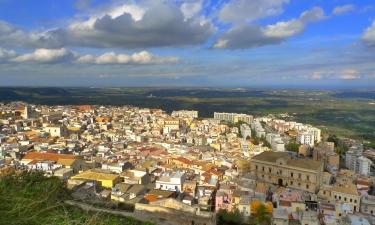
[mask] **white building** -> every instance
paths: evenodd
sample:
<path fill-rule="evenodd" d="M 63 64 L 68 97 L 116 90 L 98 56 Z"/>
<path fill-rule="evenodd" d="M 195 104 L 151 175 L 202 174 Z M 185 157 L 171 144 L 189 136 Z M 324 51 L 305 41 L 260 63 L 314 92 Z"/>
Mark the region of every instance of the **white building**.
<path fill-rule="evenodd" d="M 370 173 L 372 162 L 371 160 L 363 156 L 361 156 L 357 158 L 356 168 L 356 172 L 364 176 L 370 176 Z"/>
<path fill-rule="evenodd" d="M 305 145 L 314 146 L 315 138 L 314 134 L 313 134 L 309 132 L 305 131 L 303 132 L 299 132 L 297 135 L 297 139 L 296 137 L 297 142 L 303 145 Z"/>
<path fill-rule="evenodd" d="M 363 156 L 362 157 L 363 150 L 363 146 L 361 145 L 357 145 L 350 147 L 350 149 L 346 152 L 345 157 L 345 166 L 349 169 L 355 171 L 355 172 L 364 176 L 369 176 L 371 168 L 372 162 L 371 160 Z"/>
<path fill-rule="evenodd" d="M 48 133 L 53 137 L 61 137 L 65 135 L 65 130 L 62 126 L 56 125 L 48 125 L 44 127 L 44 131 Z"/>
<path fill-rule="evenodd" d="M 269 133 L 266 135 L 266 139 L 269 144 L 270 142 L 271 147 L 273 151 L 285 151 L 285 144 L 282 139 L 280 135 L 279 134 L 275 134 Z"/>
<path fill-rule="evenodd" d="M 176 172 L 165 172 L 156 180 L 155 187 L 157 189 L 165 190 L 174 191 L 180 192 L 182 190 L 182 186 L 186 178 L 186 176 L 184 172 L 178 171 Z"/>
<path fill-rule="evenodd" d="M 253 121 L 253 117 L 254 116 L 245 114 L 229 113 L 224 113 L 214 112 L 214 119 L 222 121 L 226 121 L 234 123 L 242 121 L 243 122 L 245 122 L 249 124 Z"/>
<path fill-rule="evenodd" d="M 181 117 L 194 118 L 198 118 L 198 111 L 182 110 L 178 110 L 180 111 L 173 111 L 171 115 L 173 117 Z"/>
<path fill-rule="evenodd" d="M 240 129 L 242 137 L 245 139 L 248 137 L 251 137 L 251 130 L 249 126 L 250 125 L 245 124 L 241 124 Z"/>

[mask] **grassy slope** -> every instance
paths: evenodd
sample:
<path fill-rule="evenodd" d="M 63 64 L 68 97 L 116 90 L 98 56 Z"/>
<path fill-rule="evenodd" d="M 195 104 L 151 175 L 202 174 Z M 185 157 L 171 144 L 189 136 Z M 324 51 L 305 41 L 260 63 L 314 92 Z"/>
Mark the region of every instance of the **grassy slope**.
<path fill-rule="evenodd" d="M 11 174 L 0 178 L 0 225 L 37 225 L 41 224 L 60 225 L 115 225 L 119 224 L 130 225 L 147 225 L 134 219 L 102 214 L 90 214 L 75 208 L 64 205 L 62 200 L 69 198 L 69 194 L 65 189 L 62 182 L 57 177 L 46 178 L 40 173 L 25 173 L 18 174 Z"/>

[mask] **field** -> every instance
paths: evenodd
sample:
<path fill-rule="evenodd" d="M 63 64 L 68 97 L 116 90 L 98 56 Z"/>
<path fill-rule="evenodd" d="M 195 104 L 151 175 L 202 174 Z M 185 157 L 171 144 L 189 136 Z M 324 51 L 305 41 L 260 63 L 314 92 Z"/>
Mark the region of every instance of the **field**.
<path fill-rule="evenodd" d="M 169 112 L 173 110 L 184 109 L 198 110 L 201 117 L 213 117 L 213 112 L 238 112 L 259 115 L 277 114 L 288 113 L 290 117 L 288 119 L 312 124 L 321 128 L 325 135 L 334 134 L 343 137 L 349 137 L 366 140 L 375 143 L 375 91 L 369 90 L 315 90 L 249 89 L 239 88 L 235 89 L 209 88 L 75 88 L 15 87 L 2 87 L 0 91 L 0 101 L 5 102 L 20 100 L 32 103 L 52 105 L 74 104 L 127 105 L 155 108 L 161 108 Z"/>

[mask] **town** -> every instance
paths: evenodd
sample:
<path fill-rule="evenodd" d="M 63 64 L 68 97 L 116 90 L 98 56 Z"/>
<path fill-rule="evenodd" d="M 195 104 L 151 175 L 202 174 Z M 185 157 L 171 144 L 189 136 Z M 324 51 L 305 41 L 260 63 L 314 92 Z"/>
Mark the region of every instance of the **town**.
<path fill-rule="evenodd" d="M 74 198 L 66 203 L 82 208 L 86 207 L 122 211 L 128 215 L 158 224 L 202 225 L 233 224 L 226 220 L 232 215 L 243 224 L 304 225 L 366 225 L 375 224 L 375 175 L 374 171 L 375 149 L 366 149 L 361 141 L 324 134 L 318 127 L 293 121 L 276 115 L 257 117 L 246 114 L 217 112 L 210 118 L 201 118 L 198 111 L 181 110 L 168 113 L 160 109 L 142 108 L 127 106 L 68 105 L 60 106 L 34 105 L 21 102 L 0 104 L 0 174 L 12 171 L 41 171 L 47 177 L 54 176 L 62 179 Z"/>

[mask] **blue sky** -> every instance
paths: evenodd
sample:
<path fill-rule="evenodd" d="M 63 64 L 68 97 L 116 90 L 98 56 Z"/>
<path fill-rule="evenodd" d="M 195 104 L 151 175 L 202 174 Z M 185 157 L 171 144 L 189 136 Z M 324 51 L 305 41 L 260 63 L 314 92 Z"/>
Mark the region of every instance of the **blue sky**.
<path fill-rule="evenodd" d="M 0 77 L 2 86 L 34 85 L 39 86 L 204 86 L 237 87 L 375 87 L 375 3 L 370 0 L 329 0 L 127 0 L 100 1 L 96 0 L 42 0 L 34 1 L 0 0 Z"/>

